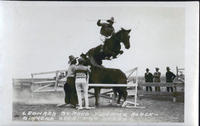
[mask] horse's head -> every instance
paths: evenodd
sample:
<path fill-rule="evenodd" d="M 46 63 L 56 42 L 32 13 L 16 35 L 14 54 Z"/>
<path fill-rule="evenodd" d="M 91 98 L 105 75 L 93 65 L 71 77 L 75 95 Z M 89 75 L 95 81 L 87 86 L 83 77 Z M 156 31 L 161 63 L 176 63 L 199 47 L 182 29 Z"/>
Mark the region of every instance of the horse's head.
<path fill-rule="evenodd" d="M 82 59 L 83 57 L 84 63 L 84 65 L 91 65 L 91 63 L 87 55 L 82 53 L 80 56 Z"/>
<path fill-rule="evenodd" d="M 80 55 L 81 59 L 82 57 L 84 61 L 84 65 L 87 66 L 91 66 L 91 70 L 94 69 L 101 69 L 103 68 L 99 66 L 101 65 L 97 66 L 93 63 L 92 64 L 91 58 L 92 57 L 90 57 L 86 54 L 81 53 L 83 54 Z"/>
<path fill-rule="evenodd" d="M 130 42 L 129 40 L 130 38 L 129 34 L 131 30 L 132 29 L 128 30 L 123 29 L 125 28 L 120 28 L 122 29 L 117 33 L 119 33 L 119 37 L 121 41 L 122 42 L 123 42 L 126 49 L 129 49 L 130 47 Z"/>

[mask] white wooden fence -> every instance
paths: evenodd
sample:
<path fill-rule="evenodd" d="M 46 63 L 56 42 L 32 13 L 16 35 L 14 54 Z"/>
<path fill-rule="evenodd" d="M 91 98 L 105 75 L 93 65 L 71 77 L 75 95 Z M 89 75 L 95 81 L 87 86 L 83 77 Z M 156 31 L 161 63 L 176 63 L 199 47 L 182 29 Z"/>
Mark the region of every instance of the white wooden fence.
<path fill-rule="evenodd" d="M 65 81 L 59 80 L 59 74 L 64 72 L 64 73 L 68 72 L 65 70 L 56 70 L 58 71 L 43 72 L 37 73 L 33 73 L 31 74 L 32 82 L 32 88 L 35 85 L 39 86 L 35 89 L 32 89 L 32 92 L 35 93 L 48 92 L 52 92 L 63 91 L 63 88 L 58 88 L 59 84 L 59 83 L 63 83 L 61 84 L 62 86 Z M 138 79 L 137 75 L 138 69 L 137 67 L 133 69 L 132 69 L 127 72 L 128 82 L 128 84 L 103 84 L 89 83 L 89 87 L 104 87 L 106 88 L 111 87 L 109 88 L 116 87 L 124 87 L 131 88 L 133 90 L 134 88 L 134 91 L 132 91 L 132 95 L 134 95 L 134 101 L 127 101 L 127 102 L 123 104 L 123 107 L 127 106 L 127 104 L 132 104 L 135 108 L 138 105 L 137 100 Z M 55 76 L 54 79 L 55 80 L 47 81 L 34 81 L 34 77 L 37 76 L 42 75 L 46 75 L 49 74 L 53 74 Z M 130 77 L 131 79 L 132 75 L 135 71 L 136 75 L 135 73 L 135 81 L 129 79 Z M 53 85 L 53 89 L 52 87 Z M 104 94 L 106 94 L 105 92 Z M 101 97 L 101 94 L 100 95 Z"/>
<path fill-rule="evenodd" d="M 56 71 L 43 72 L 37 73 L 32 73 L 31 75 L 32 83 L 32 87 L 36 86 L 35 85 L 39 86 L 38 88 L 34 89 L 32 89 L 33 94 L 34 93 L 38 92 L 38 93 L 42 92 L 46 92 L 59 91 L 58 86 L 59 86 L 59 82 L 62 83 L 66 82 L 58 79 L 60 79 L 60 78 L 59 74 L 68 72 L 65 70 L 58 70 Z M 35 76 L 44 75 L 50 75 L 48 74 L 53 74 L 54 76 L 55 77 L 51 79 L 54 79 L 49 81 L 44 80 L 40 81 L 35 81 L 34 78 Z M 51 88 L 49 89 L 47 88 L 51 86 L 54 86 L 54 88 Z"/>

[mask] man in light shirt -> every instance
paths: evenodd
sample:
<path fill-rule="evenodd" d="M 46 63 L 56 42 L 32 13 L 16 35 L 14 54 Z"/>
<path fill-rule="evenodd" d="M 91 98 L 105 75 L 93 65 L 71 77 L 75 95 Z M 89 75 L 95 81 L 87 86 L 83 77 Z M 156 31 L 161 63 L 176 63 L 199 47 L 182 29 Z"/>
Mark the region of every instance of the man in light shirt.
<path fill-rule="evenodd" d="M 78 99 L 78 106 L 79 104 L 78 110 L 79 110 L 83 109 L 82 100 L 82 96 L 81 92 L 83 89 L 83 96 L 85 100 L 85 107 L 86 109 L 90 109 L 89 107 L 88 92 L 88 83 L 90 68 L 89 66 L 84 66 L 83 63 L 84 65 L 84 60 L 81 58 L 78 59 L 79 64 L 75 67 L 75 83 Z"/>

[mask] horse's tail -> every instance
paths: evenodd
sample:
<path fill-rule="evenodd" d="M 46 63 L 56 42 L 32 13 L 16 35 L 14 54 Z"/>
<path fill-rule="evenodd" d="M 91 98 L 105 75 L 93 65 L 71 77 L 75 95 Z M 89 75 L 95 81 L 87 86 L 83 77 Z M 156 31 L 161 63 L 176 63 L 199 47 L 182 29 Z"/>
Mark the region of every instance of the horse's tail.
<path fill-rule="evenodd" d="M 125 73 L 119 69 L 118 68 L 119 74 L 118 83 L 125 84 L 127 84 L 127 77 Z"/>

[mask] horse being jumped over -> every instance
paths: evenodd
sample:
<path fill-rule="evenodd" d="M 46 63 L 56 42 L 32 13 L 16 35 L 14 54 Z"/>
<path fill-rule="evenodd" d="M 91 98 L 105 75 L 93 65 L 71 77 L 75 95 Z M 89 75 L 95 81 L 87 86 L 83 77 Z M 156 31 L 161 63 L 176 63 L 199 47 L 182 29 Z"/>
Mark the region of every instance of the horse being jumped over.
<path fill-rule="evenodd" d="M 112 60 L 113 59 L 117 57 L 117 55 L 121 54 L 124 52 L 121 50 L 121 46 L 120 43 L 123 43 L 126 49 L 128 49 L 130 48 L 130 44 L 129 39 L 130 38 L 129 34 L 131 30 L 126 30 L 122 28 L 118 32 L 112 35 L 111 38 L 105 40 L 104 45 L 100 45 L 96 47 L 89 50 L 86 54 L 89 58 L 91 63 L 96 66 L 101 67 L 102 63 L 102 60 L 106 60 L 106 59 L 110 60 L 112 56 Z M 103 51 L 100 50 L 103 49 Z"/>
<path fill-rule="evenodd" d="M 93 83 L 102 84 L 100 83 L 107 84 L 127 84 L 127 78 L 125 74 L 121 70 L 117 69 L 107 68 L 97 67 L 91 64 L 90 60 L 87 58 L 85 54 L 81 54 L 81 57 L 85 60 L 85 64 L 83 65 L 91 65 L 91 72 L 89 76 L 89 83 Z M 121 97 L 125 98 L 124 99 L 124 101 L 126 101 L 127 95 L 127 88 L 125 87 L 114 87 L 113 90 L 115 97 L 118 93 L 119 95 L 117 102 L 119 105 L 120 103 Z M 99 101 L 100 87 L 94 87 L 95 91 L 95 105 L 99 106 Z"/>

